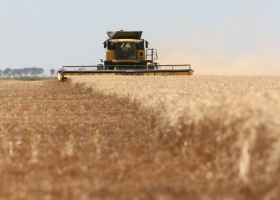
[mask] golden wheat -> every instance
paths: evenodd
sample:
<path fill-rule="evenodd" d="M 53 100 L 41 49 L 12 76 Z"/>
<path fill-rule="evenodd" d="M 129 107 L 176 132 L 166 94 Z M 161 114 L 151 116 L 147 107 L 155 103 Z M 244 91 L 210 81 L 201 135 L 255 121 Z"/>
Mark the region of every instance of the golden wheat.
<path fill-rule="evenodd" d="M 30 82 L 14 81 L 0 81 L 0 176 L 0 198 L 5 199 L 276 199 L 280 196 L 279 186 L 280 170 L 279 166 L 280 148 L 279 129 L 279 77 L 235 77 L 213 76 L 172 77 L 104 76 L 79 76 L 71 78 L 71 83 L 62 83 L 55 81 Z"/>
<path fill-rule="evenodd" d="M 157 115 L 156 126 L 159 131 L 159 136 L 163 142 L 167 142 L 171 143 L 182 152 L 186 152 L 186 149 L 191 149 L 201 153 L 196 156 L 206 157 L 210 156 L 201 164 L 206 165 L 214 165 L 216 170 L 216 176 L 221 172 L 227 171 L 229 176 L 238 175 L 240 180 L 247 182 L 251 179 L 261 180 L 273 177 L 278 170 L 279 173 L 280 144 L 280 132 L 279 128 L 280 122 L 280 77 L 267 77 L 263 76 L 255 77 L 205 76 L 181 77 L 170 76 L 166 77 L 112 76 L 97 76 L 91 77 L 78 76 L 70 78 L 73 84 L 82 84 L 84 88 L 93 88 L 93 91 L 108 95 L 115 95 L 118 97 L 128 99 L 132 102 L 136 103 L 143 109 Z M 215 172 L 210 172 L 210 177 Z"/>

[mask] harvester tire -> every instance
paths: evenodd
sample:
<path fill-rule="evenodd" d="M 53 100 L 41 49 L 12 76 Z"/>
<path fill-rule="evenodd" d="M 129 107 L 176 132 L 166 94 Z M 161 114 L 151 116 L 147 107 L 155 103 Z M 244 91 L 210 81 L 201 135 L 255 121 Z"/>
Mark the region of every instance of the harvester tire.
<path fill-rule="evenodd" d="M 148 69 L 155 69 L 155 64 L 151 63 L 149 64 L 148 65 Z"/>
<path fill-rule="evenodd" d="M 104 70 L 104 65 L 102 64 L 98 64 L 97 66 L 97 70 Z"/>
<path fill-rule="evenodd" d="M 107 66 L 106 65 L 105 70 L 114 70 L 114 67 L 112 66 Z"/>

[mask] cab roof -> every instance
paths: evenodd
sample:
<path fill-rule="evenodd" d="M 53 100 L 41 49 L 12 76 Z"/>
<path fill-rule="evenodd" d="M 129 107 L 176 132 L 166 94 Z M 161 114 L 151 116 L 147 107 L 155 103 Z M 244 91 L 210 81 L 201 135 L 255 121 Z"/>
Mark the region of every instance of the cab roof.
<path fill-rule="evenodd" d="M 108 31 L 107 34 L 110 39 L 141 39 L 142 31 L 124 31 L 120 30 L 122 31 L 118 31 L 112 32 L 114 31 Z"/>

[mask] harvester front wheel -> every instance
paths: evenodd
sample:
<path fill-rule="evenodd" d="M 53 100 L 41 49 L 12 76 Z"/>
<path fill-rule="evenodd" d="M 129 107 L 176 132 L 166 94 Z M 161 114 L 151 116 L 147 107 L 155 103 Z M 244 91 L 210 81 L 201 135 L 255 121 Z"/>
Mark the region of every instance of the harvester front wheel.
<path fill-rule="evenodd" d="M 154 63 L 150 63 L 149 65 L 148 63 L 148 69 L 156 69 L 156 65 Z"/>
<path fill-rule="evenodd" d="M 112 66 L 105 66 L 105 70 L 114 70 L 114 67 Z"/>
<path fill-rule="evenodd" d="M 97 66 L 97 70 L 104 70 L 104 65 L 102 64 L 98 64 Z"/>

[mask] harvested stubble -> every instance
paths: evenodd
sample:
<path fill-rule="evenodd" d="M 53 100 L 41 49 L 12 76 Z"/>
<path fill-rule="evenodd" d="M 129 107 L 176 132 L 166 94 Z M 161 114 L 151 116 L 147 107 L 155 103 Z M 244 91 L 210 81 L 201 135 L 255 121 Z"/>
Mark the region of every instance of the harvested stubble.
<path fill-rule="evenodd" d="M 142 117 L 153 130 L 158 142 L 170 149 L 173 155 L 184 155 L 190 164 L 184 167 L 188 177 L 192 180 L 200 179 L 201 184 L 208 188 L 203 192 L 208 196 L 215 195 L 222 198 L 237 199 L 272 199 L 280 196 L 279 184 L 280 172 L 280 80 L 280 76 L 240 77 L 217 76 L 171 77 L 105 76 L 90 77 L 86 78 L 77 76 L 71 79 L 73 84 L 82 84 L 84 88 L 90 88 L 97 92 L 127 100 L 138 107 L 143 116 Z M 241 195 L 234 197 L 230 194 Z"/>
<path fill-rule="evenodd" d="M 184 166 L 189 166 L 189 161 L 180 155 L 174 156 L 171 150 L 157 142 L 154 132 L 146 125 L 146 120 L 141 119 L 137 110 L 126 101 L 118 99 L 113 96 L 104 96 L 89 89 L 78 87 L 73 87 L 68 83 L 60 83 L 52 81 L 44 82 L 0 82 L 0 96 L 1 100 L 0 109 L 1 114 L 0 119 L 0 199 L 113 199 L 178 199 L 186 197 L 197 197 L 201 188 L 187 187 L 190 181 Z"/>

